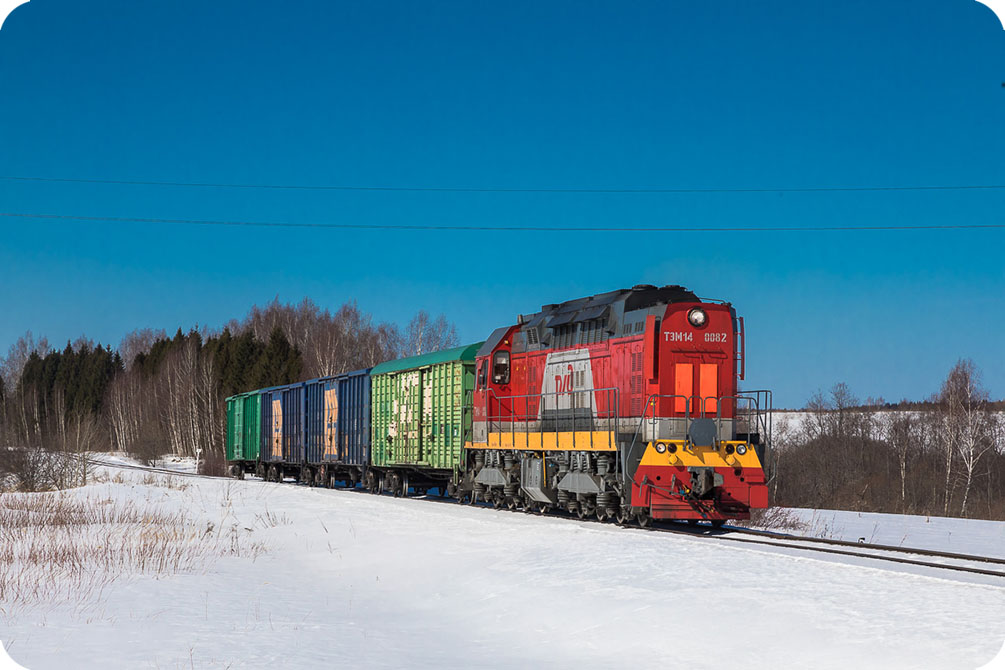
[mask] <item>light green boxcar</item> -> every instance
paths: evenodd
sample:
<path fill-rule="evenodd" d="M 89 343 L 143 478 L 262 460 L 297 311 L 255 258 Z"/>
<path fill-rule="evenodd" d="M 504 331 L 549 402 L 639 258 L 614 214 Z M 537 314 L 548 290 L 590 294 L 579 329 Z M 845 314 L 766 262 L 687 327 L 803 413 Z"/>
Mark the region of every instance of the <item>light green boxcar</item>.
<path fill-rule="evenodd" d="M 463 471 L 462 452 L 465 442 L 471 439 L 471 407 L 475 373 L 474 357 L 482 343 L 383 363 L 372 368 L 371 405 L 372 419 L 371 464 L 378 467 L 410 466 L 458 472 Z"/>

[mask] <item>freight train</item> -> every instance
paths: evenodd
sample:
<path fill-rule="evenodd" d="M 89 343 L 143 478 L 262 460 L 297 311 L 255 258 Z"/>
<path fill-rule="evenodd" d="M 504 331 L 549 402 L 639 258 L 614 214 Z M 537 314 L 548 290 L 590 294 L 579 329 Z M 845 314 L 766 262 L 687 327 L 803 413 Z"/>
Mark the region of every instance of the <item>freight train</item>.
<path fill-rule="evenodd" d="M 485 342 L 378 364 L 373 368 L 228 397 L 226 454 L 233 477 L 252 473 L 271 481 L 294 480 L 316 486 L 361 486 L 370 491 L 405 496 L 433 490 L 461 501 L 541 512 L 554 511 L 645 526 L 655 519 L 722 522 L 749 518 L 751 509 L 768 507 L 765 467 L 771 432 L 771 391 L 740 391 L 745 374 L 745 324 L 728 302 L 701 299 L 682 286 L 637 286 L 543 307 L 493 331 Z"/>

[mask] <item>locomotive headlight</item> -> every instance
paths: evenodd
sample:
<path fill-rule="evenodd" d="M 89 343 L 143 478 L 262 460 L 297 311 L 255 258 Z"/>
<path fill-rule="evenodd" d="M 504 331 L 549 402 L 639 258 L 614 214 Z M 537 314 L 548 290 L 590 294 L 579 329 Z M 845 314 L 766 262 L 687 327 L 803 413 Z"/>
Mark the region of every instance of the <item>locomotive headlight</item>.
<path fill-rule="evenodd" d="M 665 453 L 667 449 L 667 448 L 666 444 L 662 443 L 657 443 L 655 446 L 656 451 L 661 454 Z"/>
<path fill-rule="evenodd" d="M 701 327 L 705 325 L 707 321 L 707 314 L 702 308 L 694 308 L 688 312 L 688 320 L 691 325 L 695 327 Z"/>
<path fill-rule="evenodd" d="M 736 446 L 736 453 L 741 456 L 745 454 L 747 452 L 747 448 L 745 445 L 741 444 Z"/>

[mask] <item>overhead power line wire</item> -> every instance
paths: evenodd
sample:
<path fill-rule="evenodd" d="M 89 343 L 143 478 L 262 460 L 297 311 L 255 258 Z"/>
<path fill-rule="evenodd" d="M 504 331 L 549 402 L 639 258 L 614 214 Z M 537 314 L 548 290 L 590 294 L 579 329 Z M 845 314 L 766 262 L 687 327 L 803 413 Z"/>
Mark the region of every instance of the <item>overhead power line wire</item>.
<path fill-rule="evenodd" d="M 572 232 L 656 233 L 667 232 L 787 232 L 862 231 L 892 231 L 1005 229 L 1005 224 L 961 224 L 896 226 L 890 225 L 783 227 L 775 226 L 715 226 L 711 227 L 689 226 L 657 227 L 592 227 L 469 225 L 454 226 L 415 224 L 366 224 L 311 222 L 283 222 L 122 217 L 6 212 L 0 212 L 0 217 L 51 220 L 95 222 L 164 224 L 181 225 L 327 229 L 428 231 Z"/>
<path fill-rule="evenodd" d="M 465 193 L 534 194 L 690 194 L 713 193 L 790 193 L 932 191 L 1005 190 L 1005 185 L 946 185 L 827 187 L 710 188 L 511 188 L 445 187 L 333 185 L 261 184 L 169 181 L 40 177 L 12 176 L 0 176 L 0 179 L 9 181 L 150 186 L 218 188 L 320 191 L 395 192 Z"/>

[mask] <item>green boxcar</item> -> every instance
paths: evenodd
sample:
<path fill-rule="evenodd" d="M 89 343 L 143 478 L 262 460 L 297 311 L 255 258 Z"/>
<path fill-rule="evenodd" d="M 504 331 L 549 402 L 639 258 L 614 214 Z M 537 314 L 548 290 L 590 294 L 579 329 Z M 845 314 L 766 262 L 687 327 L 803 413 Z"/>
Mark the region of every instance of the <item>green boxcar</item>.
<path fill-rule="evenodd" d="M 226 399 L 227 428 L 226 433 L 226 457 L 228 461 L 257 461 L 259 456 L 261 428 L 260 393 L 256 391 L 233 396 Z"/>
<path fill-rule="evenodd" d="M 376 366 L 371 370 L 372 465 L 379 467 L 411 466 L 441 470 L 459 471 L 463 469 L 461 456 L 465 441 L 469 440 L 472 420 L 470 411 L 475 373 L 474 356 L 482 343 L 388 362 Z"/>

